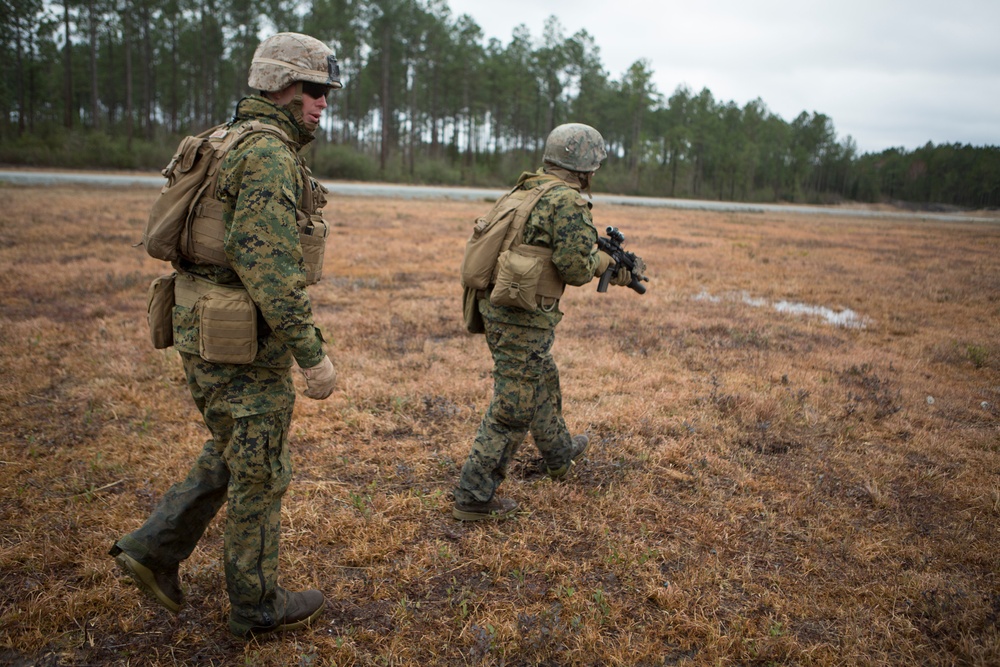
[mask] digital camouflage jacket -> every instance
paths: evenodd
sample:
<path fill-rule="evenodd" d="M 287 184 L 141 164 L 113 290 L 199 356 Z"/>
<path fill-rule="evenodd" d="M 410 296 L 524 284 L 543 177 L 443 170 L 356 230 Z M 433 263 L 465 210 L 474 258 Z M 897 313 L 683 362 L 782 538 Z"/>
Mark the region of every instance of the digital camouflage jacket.
<path fill-rule="evenodd" d="M 220 284 L 242 284 L 258 308 L 258 353 L 253 365 L 281 368 L 290 366 L 292 357 L 304 368 L 315 366 L 324 356 L 322 335 L 315 325 L 310 300 L 307 293 L 302 253 L 296 222 L 296 205 L 303 196 L 303 178 L 296 153 L 276 135 L 260 132 L 250 136 L 229 152 L 221 166 L 216 196 L 226 204 L 224 247 L 231 268 L 190 263 L 182 260 L 180 268 Z M 239 102 L 233 123 L 254 119 L 280 128 L 301 148 L 314 137 L 297 123 L 290 112 L 262 97 L 248 96 Z M 198 354 L 197 322 L 193 311 L 174 312 L 175 345 L 180 351 Z"/>
<path fill-rule="evenodd" d="M 574 184 L 567 183 L 554 187 L 542 196 L 525 223 L 522 240 L 522 244 L 552 248 L 552 260 L 566 285 L 580 286 L 592 281 L 598 264 L 596 244 L 598 235 L 593 223 L 589 203 Z M 531 312 L 515 308 L 491 306 L 488 314 L 492 319 L 516 325 L 540 328 L 553 328 L 562 319 L 562 314 L 557 307 L 550 312 L 539 310 Z M 516 183 L 523 189 L 532 189 L 544 179 L 545 169 L 534 172 L 523 172 Z M 562 170 L 552 170 L 557 175 Z"/>

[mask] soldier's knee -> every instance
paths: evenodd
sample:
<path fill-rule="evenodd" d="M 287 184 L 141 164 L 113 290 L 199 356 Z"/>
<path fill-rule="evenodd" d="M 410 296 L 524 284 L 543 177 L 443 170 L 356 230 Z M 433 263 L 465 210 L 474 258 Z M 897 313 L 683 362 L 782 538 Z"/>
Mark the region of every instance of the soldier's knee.
<path fill-rule="evenodd" d="M 244 485 L 264 484 L 275 490 L 287 488 L 291 478 L 291 466 L 285 443 L 284 420 L 278 414 L 263 414 L 238 419 L 225 457 L 226 462 L 234 482 Z"/>
<path fill-rule="evenodd" d="M 527 427 L 531 422 L 535 412 L 534 395 L 529 396 L 522 392 L 500 395 L 495 397 L 493 415 L 497 422 L 510 429 L 519 429 Z"/>

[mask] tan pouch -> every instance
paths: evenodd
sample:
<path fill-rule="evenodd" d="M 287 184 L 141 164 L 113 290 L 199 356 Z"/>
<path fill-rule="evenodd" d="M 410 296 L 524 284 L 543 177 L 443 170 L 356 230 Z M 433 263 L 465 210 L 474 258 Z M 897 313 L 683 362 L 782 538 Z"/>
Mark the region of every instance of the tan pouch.
<path fill-rule="evenodd" d="M 195 305 L 199 323 L 200 355 L 205 361 L 216 363 L 249 364 L 254 360 L 257 354 L 257 316 L 256 307 L 246 290 L 221 287 L 215 287 L 199 299 Z"/>
<path fill-rule="evenodd" d="M 492 305 L 514 307 L 533 312 L 537 309 L 536 296 L 539 281 L 545 261 L 542 257 L 523 255 L 514 250 L 505 250 L 498 258 L 498 267 L 495 285 L 490 296 Z"/>
<path fill-rule="evenodd" d="M 172 273 L 157 278 L 152 281 L 147 292 L 147 320 L 150 331 L 151 341 L 155 349 L 164 349 L 173 346 L 173 334 L 172 313 L 175 302 L 174 293 L 174 284 L 177 273 Z"/>
<path fill-rule="evenodd" d="M 195 263 L 229 267 L 229 262 L 224 250 L 225 228 L 224 218 L 225 204 L 212 198 L 202 197 L 195 207 L 192 216 L 187 235 L 181 239 L 181 252 L 184 257 Z"/>
<path fill-rule="evenodd" d="M 473 334 L 480 334 L 485 333 L 485 324 L 482 315 L 479 310 L 478 303 L 480 290 L 469 287 L 463 287 L 463 317 L 467 332 Z"/>
<path fill-rule="evenodd" d="M 306 285 L 316 284 L 322 277 L 326 241 L 328 232 L 328 226 L 320 213 L 313 213 L 305 224 L 299 223 L 299 238 L 306 270 Z"/>

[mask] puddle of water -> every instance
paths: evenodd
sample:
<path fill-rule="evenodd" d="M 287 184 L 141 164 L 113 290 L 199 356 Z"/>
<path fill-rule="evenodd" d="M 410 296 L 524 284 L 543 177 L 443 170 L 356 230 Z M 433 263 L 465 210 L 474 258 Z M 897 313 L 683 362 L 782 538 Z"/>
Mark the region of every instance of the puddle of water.
<path fill-rule="evenodd" d="M 722 299 L 719 297 L 713 295 L 704 290 L 703 289 L 700 293 L 692 297 L 693 300 L 698 301 L 706 301 L 712 303 L 719 303 Z"/>
<path fill-rule="evenodd" d="M 831 324 L 848 328 L 866 328 L 868 322 L 867 318 L 861 317 L 851 309 L 846 309 L 839 311 L 835 311 L 829 308 L 821 306 L 816 306 L 783 300 L 773 304 L 774 309 L 780 312 L 786 312 L 794 314 L 815 315 L 821 317 Z"/>
<path fill-rule="evenodd" d="M 724 297 L 716 296 L 704 290 L 693 296 L 692 300 L 718 303 L 725 299 L 736 300 L 753 307 L 771 307 L 777 312 L 798 315 L 820 317 L 830 324 L 841 327 L 865 329 L 872 322 L 869 318 L 859 315 L 851 309 L 845 309 L 837 311 L 824 306 L 819 306 L 784 300 L 771 302 L 763 298 L 753 297 L 744 292 L 737 295 L 728 295 Z"/>

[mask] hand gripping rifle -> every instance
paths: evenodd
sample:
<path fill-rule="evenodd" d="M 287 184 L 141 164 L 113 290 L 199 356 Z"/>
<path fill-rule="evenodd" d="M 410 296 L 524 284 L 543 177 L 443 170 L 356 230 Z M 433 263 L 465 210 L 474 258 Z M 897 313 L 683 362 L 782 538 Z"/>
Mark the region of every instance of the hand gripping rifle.
<path fill-rule="evenodd" d="M 635 254 L 624 250 L 622 245 L 625 241 L 625 237 L 617 228 L 609 226 L 606 230 L 608 237 L 598 237 L 598 249 L 610 255 L 616 265 L 610 267 L 600 276 L 597 292 L 606 292 L 611 278 L 620 266 L 625 268 L 631 272 L 631 282 L 627 286 L 639 294 L 645 294 L 646 288 L 640 281 L 648 282 L 648 278 L 637 269 L 637 258 Z"/>

